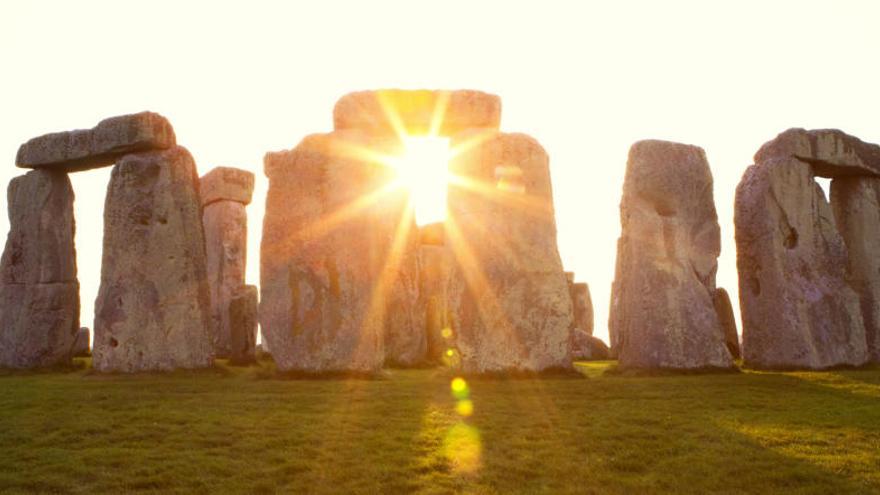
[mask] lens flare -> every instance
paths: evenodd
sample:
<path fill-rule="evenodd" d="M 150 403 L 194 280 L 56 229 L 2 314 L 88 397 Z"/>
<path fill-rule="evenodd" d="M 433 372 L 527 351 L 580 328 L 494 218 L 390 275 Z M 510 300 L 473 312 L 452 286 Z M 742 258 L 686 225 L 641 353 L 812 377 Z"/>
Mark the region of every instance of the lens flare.
<path fill-rule="evenodd" d="M 446 327 L 441 330 L 441 334 L 442 338 L 447 339 L 447 340 L 451 338 L 453 334 L 452 329 L 448 327 Z"/>
<path fill-rule="evenodd" d="M 466 417 L 470 417 L 473 413 L 474 407 L 472 401 L 468 399 L 464 399 L 458 401 L 455 408 L 457 413 L 461 416 Z"/>
<path fill-rule="evenodd" d="M 470 474 L 476 472 L 479 468 L 481 464 L 481 439 L 477 429 L 464 423 L 458 423 L 451 428 L 444 439 L 444 453 L 451 466 L 452 471 L 463 474 Z"/>
<path fill-rule="evenodd" d="M 469 388 L 467 382 L 462 378 L 458 377 L 453 379 L 450 386 L 453 394 L 457 399 L 464 399 L 468 398 L 469 394 Z"/>

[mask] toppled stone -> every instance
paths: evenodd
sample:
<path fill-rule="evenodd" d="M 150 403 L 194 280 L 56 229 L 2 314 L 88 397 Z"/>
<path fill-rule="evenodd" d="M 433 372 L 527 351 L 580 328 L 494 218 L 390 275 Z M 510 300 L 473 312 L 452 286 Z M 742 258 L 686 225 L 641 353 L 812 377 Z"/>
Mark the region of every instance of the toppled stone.
<path fill-rule="evenodd" d="M 537 141 L 525 134 L 496 134 L 482 136 L 450 162 L 451 173 L 475 183 L 495 185 L 494 189 L 477 191 L 451 184 L 448 193 L 448 217 L 446 223 L 446 241 L 452 263 L 447 290 L 450 314 L 461 370 L 466 373 L 507 372 L 538 372 L 558 368 L 571 368 L 570 333 L 573 320 L 572 303 L 556 243 L 556 234 L 548 156 Z M 453 136 L 452 147 L 478 136 L 476 131 Z"/>
<path fill-rule="evenodd" d="M 203 206 L 222 200 L 232 201 L 246 205 L 250 203 L 254 187 L 254 174 L 245 170 L 229 167 L 217 167 L 200 178 L 200 187 L 201 201 Z"/>
<path fill-rule="evenodd" d="M 621 367 L 687 369 L 733 367 L 733 361 L 724 343 L 724 337 L 713 303 L 718 256 L 720 252 L 720 234 L 713 197 L 712 177 L 703 149 L 694 146 L 654 140 L 636 142 L 630 149 L 620 209 L 622 230 L 618 243 L 617 261 L 609 322 L 610 337 Z"/>
<path fill-rule="evenodd" d="M 439 127 L 435 130 L 441 135 L 448 136 L 461 131 L 477 128 L 497 130 L 500 124 L 501 112 L 501 101 L 498 96 L 477 91 L 467 90 L 444 91 L 387 89 L 349 93 L 340 98 L 333 109 L 335 130 L 358 129 L 377 135 L 397 135 L 396 125 L 404 127 L 409 135 L 428 134 L 434 125 Z"/>
<path fill-rule="evenodd" d="M 880 362 L 880 178 L 870 177 L 841 177 L 833 180 L 831 186 L 831 204 L 837 227 L 848 250 L 847 278 L 852 288 L 857 292 L 860 301 L 861 313 L 865 327 L 867 350 L 870 361 Z"/>
<path fill-rule="evenodd" d="M 742 351 L 745 364 L 751 367 L 769 369 L 821 369 L 841 365 L 862 365 L 867 359 L 866 337 L 858 297 L 846 281 L 847 249 L 837 229 L 833 213 L 814 177 L 810 164 L 797 158 L 769 158 L 749 167 L 737 187 L 734 218 L 742 320 Z"/>
<path fill-rule="evenodd" d="M 90 330 L 86 327 L 82 327 L 77 331 L 71 352 L 71 357 L 88 357 L 90 354 Z"/>
<path fill-rule="evenodd" d="M 387 357 L 394 360 L 399 358 L 385 353 L 386 336 L 424 331 L 424 319 L 418 308 L 418 277 L 417 256 L 413 255 L 418 245 L 418 235 L 412 215 L 405 215 L 408 194 L 401 190 L 387 191 L 377 199 L 374 194 L 394 179 L 392 169 L 351 151 L 365 148 L 385 154 L 397 151 L 397 139 L 381 140 L 356 131 L 307 136 L 294 150 L 265 155 L 265 168 L 269 183 L 261 246 L 261 283 L 260 324 L 279 370 L 311 373 L 334 372 L 372 373 L 378 371 Z"/>
<path fill-rule="evenodd" d="M 809 163 L 815 175 L 830 178 L 857 175 L 880 175 L 880 146 L 862 141 L 837 129 L 809 130 L 794 128 L 785 131 L 769 142 L 764 144 L 755 155 L 755 164 L 771 160 L 782 160 L 793 158 Z"/>
<path fill-rule="evenodd" d="M 213 348 L 209 331 L 210 297 L 206 273 L 205 246 L 199 199 L 198 178 L 194 161 L 186 148 L 174 147 L 169 150 L 125 155 L 113 169 L 105 202 L 103 254 L 100 290 L 96 301 L 93 367 L 102 372 L 130 372 L 208 367 L 213 365 Z"/>
<path fill-rule="evenodd" d="M 221 200 L 209 204 L 203 208 L 202 217 L 205 238 L 207 275 L 210 290 L 211 316 L 210 325 L 214 349 L 216 357 L 228 357 L 230 353 L 231 328 L 229 306 L 232 297 L 245 283 L 247 248 L 247 215 L 244 204 L 227 200 Z"/>
<path fill-rule="evenodd" d="M 717 288 L 714 294 L 713 301 L 714 305 L 724 336 L 726 346 L 731 355 L 735 359 L 741 359 L 741 352 L 733 308 L 728 294 L 726 290 L 722 288 Z"/>
<path fill-rule="evenodd" d="M 608 346 L 600 339 L 587 333 L 586 331 L 576 328 L 572 335 L 572 360 L 608 360 L 610 352 Z"/>
<path fill-rule="evenodd" d="M 20 146 L 16 159 L 16 166 L 23 168 L 44 168 L 62 172 L 73 172 L 109 166 L 126 154 L 172 148 L 176 143 L 174 131 L 168 120 L 158 114 L 150 112 L 111 117 L 102 121 L 92 129 L 53 133 L 33 138 Z"/>
<path fill-rule="evenodd" d="M 61 173 L 39 170 L 12 179 L 7 190 L 8 210 L 10 229 L 0 265 L 0 367 L 24 369 L 69 364 L 71 350 L 79 327 L 79 314 L 80 306 L 74 242 L 75 226 L 73 212 L 74 195 L 68 175 Z"/>
<path fill-rule="evenodd" d="M 231 347 L 230 358 L 230 363 L 239 365 L 253 363 L 256 356 L 256 339 L 258 320 L 257 314 L 258 304 L 258 291 L 256 286 L 248 285 L 243 287 L 232 295 L 228 307 L 230 326 Z"/>

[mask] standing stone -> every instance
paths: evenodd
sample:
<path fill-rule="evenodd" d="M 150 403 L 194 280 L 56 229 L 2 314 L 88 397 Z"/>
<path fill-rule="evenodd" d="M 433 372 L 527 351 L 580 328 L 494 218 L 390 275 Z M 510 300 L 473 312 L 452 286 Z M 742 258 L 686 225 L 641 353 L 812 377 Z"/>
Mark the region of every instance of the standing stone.
<path fill-rule="evenodd" d="M 836 228 L 834 216 L 821 188 L 814 180 L 814 173 L 809 163 L 792 156 L 781 155 L 777 157 L 765 157 L 747 169 L 737 188 L 734 217 L 743 333 L 743 359 L 748 366 L 767 369 L 819 369 L 842 365 L 861 365 L 867 358 L 865 331 L 857 295 L 845 280 L 848 261 L 846 246 Z"/>
<path fill-rule="evenodd" d="M 847 278 L 859 297 L 862 317 L 864 322 L 869 359 L 874 362 L 880 362 L 880 178 L 870 177 L 840 177 L 833 180 L 831 186 L 831 205 L 837 225 L 848 251 Z"/>
<path fill-rule="evenodd" d="M 728 294 L 724 288 L 717 288 L 714 294 L 713 302 L 725 339 L 725 343 L 731 355 L 734 359 L 741 359 L 741 352 L 733 308 Z"/>
<path fill-rule="evenodd" d="M 612 344 L 622 367 L 688 369 L 733 367 L 733 361 L 724 343 L 724 336 L 713 303 L 718 256 L 720 252 L 720 231 L 714 206 L 712 177 L 703 149 L 694 146 L 654 140 L 636 142 L 630 149 L 620 208 L 622 232 L 619 238 L 615 278 L 612 288 L 609 328 Z"/>
<path fill-rule="evenodd" d="M 425 331 L 427 338 L 427 361 L 433 363 L 440 363 L 446 351 L 454 347 L 454 338 L 450 326 L 448 305 L 447 288 L 450 266 L 449 251 L 444 247 L 443 224 L 433 224 L 420 228 L 421 245 L 419 249 L 420 262 L 419 267 L 419 293 L 421 304 L 425 312 Z"/>
<path fill-rule="evenodd" d="M 593 310 L 588 283 L 569 283 L 569 292 L 572 300 L 574 323 L 574 327 L 582 329 L 589 335 L 593 335 Z"/>
<path fill-rule="evenodd" d="M 230 355 L 231 348 L 230 339 L 231 332 L 229 316 L 229 305 L 232 295 L 245 284 L 247 245 L 247 215 L 245 207 L 251 200 L 254 184 L 254 177 L 252 173 L 238 169 L 226 167 L 217 167 L 200 179 L 200 190 L 203 209 L 202 217 L 205 234 L 208 281 L 211 293 L 211 332 L 216 357 L 226 357 Z"/>
<path fill-rule="evenodd" d="M 68 364 L 79 323 L 80 306 L 74 242 L 73 190 L 68 176 L 63 173 L 44 171 L 32 171 L 11 180 L 7 191 L 8 211 L 10 229 L 0 265 L 0 367 L 23 369 Z"/>
<path fill-rule="evenodd" d="M 15 165 L 24 168 L 44 168 L 62 172 L 73 172 L 112 165 L 121 157 L 130 153 L 169 149 L 176 145 L 176 139 L 172 126 L 165 118 L 158 114 L 150 112 L 143 112 L 135 114 L 119 116 L 105 119 L 92 129 L 53 133 L 33 138 L 19 147 Z"/>
<path fill-rule="evenodd" d="M 255 362 L 256 339 L 258 320 L 257 316 L 258 302 L 258 292 L 256 286 L 247 285 L 235 292 L 230 299 L 228 309 L 231 335 L 230 344 L 231 342 L 230 364 L 249 364 Z"/>
<path fill-rule="evenodd" d="M 451 172 L 472 184 L 483 184 L 477 188 L 460 187 L 451 183 L 448 193 L 448 216 L 446 224 L 446 243 L 451 262 L 448 290 L 450 315 L 462 372 L 470 373 L 520 371 L 537 372 L 557 368 L 571 368 L 570 335 L 573 319 L 572 303 L 556 243 L 556 232 L 548 157 L 538 142 L 527 135 L 495 133 L 490 135 L 474 131 L 461 133 L 452 138 L 452 148 L 470 142 L 450 164 Z"/>
<path fill-rule="evenodd" d="M 86 327 L 81 327 L 77 332 L 74 343 L 72 347 L 71 354 L 72 357 L 88 357 L 90 352 L 90 330 Z"/>
<path fill-rule="evenodd" d="M 371 161 L 373 153 L 392 153 L 397 139 L 381 140 L 359 131 L 338 131 L 334 133 L 308 136 L 294 150 L 266 154 L 265 170 L 269 183 L 261 246 L 261 282 L 260 325 L 279 370 L 311 373 L 332 372 L 372 373 L 379 370 L 386 359 L 385 345 L 386 333 L 423 332 L 424 320 L 417 307 L 418 281 L 417 257 L 412 255 L 418 244 L 414 218 L 406 214 L 407 194 L 401 190 L 386 190 L 393 177 L 393 171 L 385 165 Z M 398 313 L 389 318 L 389 310 Z"/>
<path fill-rule="evenodd" d="M 164 151 L 125 155 L 113 169 L 105 203 L 103 255 L 100 288 L 96 302 L 93 365 L 99 371 L 130 372 L 208 367 L 213 364 L 213 353 L 209 328 L 210 308 L 205 256 L 205 244 L 200 211 L 198 178 L 194 161 L 186 148 L 176 147 Z"/>

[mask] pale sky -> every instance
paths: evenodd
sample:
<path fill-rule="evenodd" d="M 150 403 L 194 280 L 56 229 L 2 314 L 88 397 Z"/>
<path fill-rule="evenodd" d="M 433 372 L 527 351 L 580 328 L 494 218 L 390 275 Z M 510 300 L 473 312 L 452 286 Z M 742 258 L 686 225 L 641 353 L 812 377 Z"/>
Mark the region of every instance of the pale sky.
<path fill-rule="evenodd" d="M 607 340 L 607 313 L 619 226 L 618 208 L 628 147 L 638 139 L 657 138 L 699 145 L 706 150 L 715 180 L 715 197 L 723 239 L 717 282 L 737 298 L 732 212 L 735 187 L 758 147 L 788 127 L 838 127 L 867 141 L 880 142 L 880 1 L 603 2 L 421 1 L 220 2 L 24 1 L 4 0 L 0 5 L 0 63 L 5 75 L 0 86 L 0 156 L 7 157 L 0 176 L 2 184 L 25 172 L 13 166 L 18 146 L 31 137 L 49 132 L 89 127 L 110 116 L 152 109 L 170 119 L 180 144 L 192 151 L 201 175 L 220 164 L 253 170 L 258 180 L 253 204 L 249 208 L 248 283 L 258 284 L 259 242 L 267 182 L 261 170 L 265 151 L 292 148 L 306 134 L 331 130 L 334 101 L 348 91 L 389 87 L 446 89 L 473 88 L 498 94 L 503 101 L 502 130 L 534 135 L 550 154 L 560 250 L 565 267 L 590 286 L 595 309 L 596 335 Z M 100 271 L 103 204 L 110 168 L 71 175 L 76 195 L 77 244 L 83 325 L 90 327 Z M 2 215 L 0 230 L 8 230 L 7 215 Z"/>

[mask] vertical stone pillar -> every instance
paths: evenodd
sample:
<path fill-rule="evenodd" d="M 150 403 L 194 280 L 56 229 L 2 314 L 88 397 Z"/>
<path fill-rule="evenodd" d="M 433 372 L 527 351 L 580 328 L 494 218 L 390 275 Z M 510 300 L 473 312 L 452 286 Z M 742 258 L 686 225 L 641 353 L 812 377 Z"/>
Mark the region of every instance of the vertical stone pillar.
<path fill-rule="evenodd" d="M 67 173 L 36 170 L 11 180 L 7 192 L 8 210 L 10 229 L 0 265 L 0 367 L 23 369 L 50 366 L 68 363 L 79 324 L 80 306 L 74 240 L 73 191 Z"/>
<path fill-rule="evenodd" d="M 100 289 L 96 302 L 93 365 L 99 371 L 129 372 L 209 367 L 213 364 L 213 348 L 209 331 L 210 299 L 206 272 L 205 245 L 201 216 L 198 178 L 194 161 L 186 149 L 177 146 L 167 150 L 126 155 L 119 160 L 113 169 L 105 203 L 103 254 Z"/>
<path fill-rule="evenodd" d="M 230 354 L 229 359 L 231 364 L 248 364 L 255 361 L 255 353 L 258 319 L 257 315 L 258 305 L 258 291 L 256 286 L 248 285 L 242 287 L 231 295 L 228 306 L 228 315 L 230 334 Z"/>
<path fill-rule="evenodd" d="M 247 215 L 245 207 L 251 201 L 254 185 L 254 175 L 248 171 L 227 167 L 217 167 L 200 178 L 200 190 L 203 209 L 202 218 L 205 234 L 207 271 L 211 297 L 211 330 L 214 349 L 216 357 L 229 357 L 231 349 L 231 334 L 229 305 L 233 294 L 241 290 L 245 283 L 247 248 Z"/>
<path fill-rule="evenodd" d="M 649 140 L 635 143 L 630 149 L 620 208 L 622 229 L 618 244 L 615 278 L 612 289 L 609 328 L 612 344 L 622 367 L 688 369 L 733 367 L 733 361 L 725 345 L 723 332 L 713 303 L 718 256 L 720 252 L 720 233 L 713 197 L 712 177 L 704 151 L 699 147 L 663 141 Z"/>
<path fill-rule="evenodd" d="M 462 371 L 469 373 L 516 371 L 537 372 L 558 368 L 571 368 L 570 333 L 573 321 L 572 303 L 556 243 L 556 230 L 548 156 L 538 142 L 527 135 L 476 131 L 454 135 L 451 146 L 462 151 L 450 163 L 451 172 L 462 180 L 449 186 L 449 216 L 446 222 L 446 248 L 450 254 L 451 264 L 448 293 L 452 325 Z"/>

